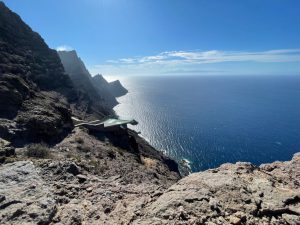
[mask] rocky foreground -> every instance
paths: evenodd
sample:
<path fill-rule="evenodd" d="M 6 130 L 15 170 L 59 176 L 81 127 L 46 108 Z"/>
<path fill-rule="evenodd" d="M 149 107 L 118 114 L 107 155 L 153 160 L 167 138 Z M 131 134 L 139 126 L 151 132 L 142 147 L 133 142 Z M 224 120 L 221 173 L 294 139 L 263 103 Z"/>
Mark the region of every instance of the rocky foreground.
<path fill-rule="evenodd" d="M 140 217 L 133 222 L 133 224 L 300 224 L 300 153 L 296 153 L 291 161 L 285 162 L 278 162 L 262 165 L 258 167 L 248 163 L 224 164 L 218 168 L 190 175 L 169 188 L 158 198 L 144 207 Z"/>
<path fill-rule="evenodd" d="M 49 154 L 45 158 L 28 157 L 25 153 L 27 149 L 16 149 L 16 155 L 5 158 L 7 163 L 0 165 L 0 218 L 1 224 L 126 224 L 257 224 L 300 224 L 300 153 L 296 154 L 291 161 L 268 164 L 258 167 L 248 163 L 224 164 L 218 168 L 192 174 L 178 181 L 179 177 L 177 172 L 170 171 L 172 165 L 160 158 L 155 158 L 152 154 L 128 152 L 113 146 L 90 135 L 80 129 L 76 129 L 66 139 L 49 150 Z"/>

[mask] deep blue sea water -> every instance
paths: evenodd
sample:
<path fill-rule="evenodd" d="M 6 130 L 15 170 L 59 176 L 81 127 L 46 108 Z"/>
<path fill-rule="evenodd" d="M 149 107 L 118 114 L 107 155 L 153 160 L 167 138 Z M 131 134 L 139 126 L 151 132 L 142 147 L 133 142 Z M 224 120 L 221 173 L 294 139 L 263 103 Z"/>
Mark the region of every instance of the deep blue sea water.
<path fill-rule="evenodd" d="M 256 164 L 271 162 L 277 160 L 289 160 L 295 152 L 300 151 L 300 77 L 294 76 L 166 76 L 162 77 L 155 76 L 151 77 L 128 77 L 118 78 L 130 92 L 125 96 L 118 98 L 120 104 L 114 109 L 120 117 L 135 118 L 140 124 L 132 128 L 138 131 L 156 148 L 166 152 L 166 154 L 178 160 L 184 158 L 190 161 L 193 172 L 219 166 L 221 163 L 229 162 L 244 161 Z"/>

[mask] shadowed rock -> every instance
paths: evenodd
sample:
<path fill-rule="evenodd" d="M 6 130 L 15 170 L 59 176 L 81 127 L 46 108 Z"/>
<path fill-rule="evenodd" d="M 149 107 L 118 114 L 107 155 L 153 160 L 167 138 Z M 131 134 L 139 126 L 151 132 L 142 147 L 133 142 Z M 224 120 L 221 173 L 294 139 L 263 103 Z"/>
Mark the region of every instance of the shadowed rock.
<path fill-rule="evenodd" d="M 21 20 L 21 18 L 10 10 L 1 1 L 0 6 L 0 108 L 0 135 L 13 141 L 17 140 L 22 143 L 21 138 L 25 141 L 50 141 L 62 137 L 66 131 L 72 127 L 71 114 L 69 103 L 76 99 L 76 95 L 71 81 L 65 73 L 62 65 L 56 51 L 49 49 L 47 45 L 42 38 Z"/>
<path fill-rule="evenodd" d="M 119 97 L 124 95 L 128 93 L 128 90 L 123 87 L 119 80 L 115 80 L 117 81 L 110 82 L 109 85 L 110 87 L 109 88 L 111 92 L 112 92 L 115 97 Z"/>
<path fill-rule="evenodd" d="M 80 101 L 84 102 L 87 106 L 89 113 L 95 112 L 99 112 L 101 117 L 109 115 L 114 114 L 112 110 L 113 106 L 115 106 L 116 101 L 114 97 L 108 92 L 106 88 L 99 87 L 92 81 L 92 77 L 86 68 L 84 64 L 75 51 L 58 51 L 58 53 L 62 62 L 66 72 L 69 74 L 72 81 L 74 85 L 77 89 L 79 91 Z"/>

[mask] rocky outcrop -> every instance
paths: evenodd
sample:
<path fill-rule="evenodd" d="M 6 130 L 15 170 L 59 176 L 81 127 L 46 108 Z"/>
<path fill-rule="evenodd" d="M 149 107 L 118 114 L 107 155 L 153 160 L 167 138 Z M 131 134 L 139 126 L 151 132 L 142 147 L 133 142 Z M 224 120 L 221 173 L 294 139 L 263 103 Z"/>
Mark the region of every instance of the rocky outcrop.
<path fill-rule="evenodd" d="M 100 92 L 104 90 L 107 94 L 107 98 L 109 98 L 112 105 L 114 106 L 118 104 L 117 100 L 114 98 L 119 97 L 120 97 L 128 93 L 127 89 L 125 89 L 122 85 L 119 80 L 114 81 L 110 82 L 107 82 L 101 74 L 98 74 L 92 77 L 93 83 L 96 89 L 98 89 Z"/>
<path fill-rule="evenodd" d="M 7 159 L 15 162 L 0 165 L 0 218 L 1 224 L 60 224 L 64 225 L 73 224 L 129 224 L 140 212 L 150 199 L 155 198 L 164 190 L 177 181 L 180 177 L 178 173 L 170 170 L 163 160 L 168 158 L 162 155 L 155 157 L 142 153 L 143 150 L 131 151 L 111 145 L 108 140 L 103 141 L 101 136 L 94 136 L 79 128 L 75 128 L 71 134 L 61 142 L 49 150 L 48 159 L 28 158 L 26 152 L 28 148 L 16 149 L 16 156 Z M 138 145 L 143 144 L 139 141 Z"/>
<path fill-rule="evenodd" d="M 111 94 L 112 92 L 115 97 L 119 97 L 124 95 L 128 93 L 128 90 L 123 87 L 119 80 L 114 81 L 109 83 Z"/>
<path fill-rule="evenodd" d="M 125 151 L 100 140 L 76 128 L 71 136 L 51 149 L 51 157 L 47 159 L 27 159 L 19 156 L 23 161 L 5 164 L 0 167 L 0 216 L 2 224 L 144 224 L 251 224 L 296 225 L 300 223 L 300 153 L 296 154 L 291 161 L 268 164 L 258 167 L 248 163 L 224 164 L 218 168 L 192 174 L 176 182 L 179 178 L 175 172 L 171 172 L 164 162 L 159 158 L 148 155 Z"/>
<path fill-rule="evenodd" d="M 136 219 L 132 224 L 279 224 L 300 224 L 300 155 L 298 152 L 290 162 L 277 162 L 258 167 L 248 163 L 225 164 L 218 168 L 198 173 L 193 174 L 181 180 L 167 190 L 157 199 L 149 204 L 142 210 L 140 218 Z"/>

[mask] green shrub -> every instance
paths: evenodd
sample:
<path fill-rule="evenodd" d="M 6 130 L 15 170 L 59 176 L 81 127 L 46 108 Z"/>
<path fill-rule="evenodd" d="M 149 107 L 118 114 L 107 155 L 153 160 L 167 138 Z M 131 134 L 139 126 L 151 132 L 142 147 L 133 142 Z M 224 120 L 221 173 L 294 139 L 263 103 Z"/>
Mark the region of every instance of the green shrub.
<path fill-rule="evenodd" d="M 44 144 L 32 144 L 28 146 L 27 147 L 26 155 L 29 157 L 40 158 L 46 158 L 50 157 L 50 150 L 48 146 Z"/>
<path fill-rule="evenodd" d="M 116 157 L 116 152 L 110 149 L 107 154 L 110 159 L 115 159 Z"/>

